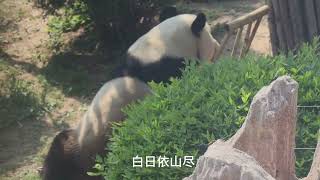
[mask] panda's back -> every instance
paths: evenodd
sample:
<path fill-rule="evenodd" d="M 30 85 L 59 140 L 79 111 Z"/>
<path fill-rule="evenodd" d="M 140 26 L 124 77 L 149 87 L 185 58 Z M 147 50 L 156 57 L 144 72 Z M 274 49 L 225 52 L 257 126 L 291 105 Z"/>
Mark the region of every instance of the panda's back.
<path fill-rule="evenodd" d="M 190 27 L 196 16 L 191 14 L 183 14 L 168 19 L 153 28 L 147 33 L 138 39 L 128 50 L 128 54 L 134 57 L 139 59 L 140 62 L 145 63 L 153 63 L 158 61 L 164 57 L 174 57 L 181 58 L 179 57 L 197 58 L 197 38 L 193 35 Z"/>
<path fill-rule="evenodd" d="M 92 140 L 97 137 L 104 136 L 106 131 L 110 131 L 111 122 L 123 120 L 124 115 L 121 109 L 128 104 L 136 100 L 141 99 L 147 94 L 150 94 L 151 92 L 150 88 L 146 84 L 139 80 L 131 77 L 120 77 L 112 80 L 106 83 L 98 92 L 94 98 L 85 115 L 78 125 L 77 130 L 79 137 L 78 141 L 81 146 L 83 145 L 87 146 L 88 145 L 83 143 L 95 142 Z"/>

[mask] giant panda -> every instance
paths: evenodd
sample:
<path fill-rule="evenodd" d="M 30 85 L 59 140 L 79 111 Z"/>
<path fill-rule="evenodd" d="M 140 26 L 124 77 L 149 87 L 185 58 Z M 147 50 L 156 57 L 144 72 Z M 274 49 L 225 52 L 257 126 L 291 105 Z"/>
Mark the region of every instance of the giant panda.
<path fill-rule="evenodd" d="M 44 162 L 41 175 L 44 180 L 88 180 L 99 179 L 102 177 L 91 177 L 86 174 L 94 164 L 95 156 L 104 152 L 105 142 L 106 136 L 111 135 L 111 123 L 114 122 L 124 120 L 124 115 L 121 109 L 128 104 L 134 101 L 139 100 L 151 93 L 149 86 L 140 80 L 130 77 L 119 77 L 108 82 L 98 91 L 83 118 L 75 128 L 61 131 L 54 139 Z"/>
<path fill-rule="evenodd" d="M 199 15 L 187 14 L 176 15 L 163 21 L 133 43 L 126 52 L 126 62 L 123 68 L 117 70 L 116 76 L 121 76 L 126 75 L 136 77 L 145 82 L 153 81 L 157 82 L 168 82 L 170 77 L 177 77 L 181 76 L 181 69 L 184 68 L 184 58 L 197 59 L 201 61 L 213 61 L 214 56 L 220 47 L 220 45 L 212 36 L 210 27 L 206 21 L 206 16 L 202 13 L 197 14 Z"/>

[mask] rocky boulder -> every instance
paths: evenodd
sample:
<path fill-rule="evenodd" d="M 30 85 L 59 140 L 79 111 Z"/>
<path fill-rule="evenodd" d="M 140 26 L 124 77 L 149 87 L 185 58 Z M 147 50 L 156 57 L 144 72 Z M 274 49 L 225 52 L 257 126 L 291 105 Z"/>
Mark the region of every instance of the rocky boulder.
<path fill-rule="evenodd" d="M 294 150 L 295 146 L 295 136 L 297 111 L 298 83 L 288 76 L 282 76 L 275 80 L 268 86 L 262 88 L 254 97 L 248 114 L 246 120 L 239 131 L 227 142 L 233 147 L 242 151 L 254 157 L 265 170 L 271 175 L 277 179 L 284 180 L 288 180 L 295 179 L 295 154 Z"/>
<path fill-rule="evenodd" d="M 206 153 L 198 159 L 197 165 L 192 175 L 183 180 L 258 180 L 274 180 L 274 178 L 263 169 L 254 158 L 239 150 L 235 149 L 221 141 L 218 141 L 211 145 L 208 149 Z"/>
<path fill-rule="evenodd" d="M 192 175 L 184 180 L 192 180 L 199 179 L 204 180 L 208 179 L 227 180 L 273 179 L 282 180 L 292 180 L 297 179 L 295 175 L 295 156 L 294 152 L 295 142 L 295 134 L 297 110 L 297 106 L 298 86 L 297 82 L 288 76 L 282 76 L 275 80 L 268 86 L 262 88 L 255 96 L 252 101 L 248 115 L 243 125 L 234 136 L 225 142 L 219 141 L 212 144 L 204 155 L 199 158 L 197 165 Z"/>
<path fill-rule="evenodd" d="M 309 173 L 307 177 L 302 180 L 319 180 L 320 178 L 320 139 L 319 137 L 317 147 L 315 151 L 312 165 Z"/>

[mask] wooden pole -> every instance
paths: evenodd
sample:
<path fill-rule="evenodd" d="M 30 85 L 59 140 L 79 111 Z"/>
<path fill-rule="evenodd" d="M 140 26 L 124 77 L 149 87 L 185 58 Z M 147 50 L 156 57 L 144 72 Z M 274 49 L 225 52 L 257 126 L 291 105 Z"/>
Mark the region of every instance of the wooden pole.
<path fill-rule="evenodd" d="M 230 30 L 228 33 L 227 31 L 227 35 L 226 33 L 223 39 L 222 39 L 220 47 L 215 56 L 214 59 L 218 59 L 222 53 L 226 45 L 226 44 L 231 36 L 232 34 L 232 33 Z"/>
<path fill-rule="evenodd" d="M 267 14 L 269 10 L 269 6 L 265 5 L 261 7 L 252 12 L 238 18 L 229 23 L 227 23 L 226 28 L 229 31 L 233 31 L 253 21 L 259 17 L 261 17 Z"/>
<path fill-rule="evenodd" d="M 256 23 L 253 29 L 251 34 L 250 35 L 250 36 L 247 46 L 245 50 L 245 54 L 249 51 L 250 47 L 255 35 L 260 24 L 262 19 L 262 17 L 260 17 L 256 22 Z"/>
<path fill-rule="evenodd" d="M 244 27 L 239 28 L 238 30 L 234 44 L 231 55 L 233 57 L 235 57 L 237 50 L 237 49 L 239 45 L 239 43 L 241 39 L 243 28 Z"/>
<path fill-rule="evenodd" d="M 246 41 L 243 46 L 240 53 L 240 57 L 244 55 L 248 50 L 245 50 L 250 48 L 251 43 L 257 30 L 263 16 L 267 14 L 268 14 L 269 9 L 270 9 L 268 5 L 265 5 L 253 11 L 230 22 L 225 25 L 225 28 L 227 32 L 222 41 L 221 44 L 220 48 L 216 54 L 214 59 L 218 59 L 220 56 L 225 47 L 225 46 L 229 39 L 236 30 L 238 32 L 237 33 L 233 48 L 231 54 L 234 57 L 236 53 L 240 43 L 243 29 L 243 25 L 244 26 L 248 24 L 247 32 L 245 40 Z M 257 20 L 257 22 L 252 32 L 251 34 L 252 21 L 253 22 L 254 21 Z"/>
<path fill-rule="evenodd" d="M 240 53 L 240 58 L 243 57 L 245 49 L 247 48 L 251 32 L 252 27 L 252 23 L 249 23 L 247 27 L 246 36 L 245 34 L 244 43 Z"/>

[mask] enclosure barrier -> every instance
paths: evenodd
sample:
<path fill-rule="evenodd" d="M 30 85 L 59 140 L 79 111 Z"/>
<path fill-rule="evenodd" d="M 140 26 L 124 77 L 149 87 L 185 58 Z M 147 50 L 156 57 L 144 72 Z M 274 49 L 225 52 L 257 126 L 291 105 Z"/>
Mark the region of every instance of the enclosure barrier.
<path fill-rule="evenodd" d="M 214 59 L 218 59 L 222 53 L 225 48 L 226 44 L 232 35 L 233 33 L 237 32 L 234 44 L 231 53 L 231 57 L 235 57 L 238 47 L 239 47 L 242 34 L 244 28 L 247 24 L 247 30 L 244 39 L 244 43 L 240 52 L 240 54 L 239 58 L 240 58 L 248 52 L 255 35 L 263 17 L 267 14 L 268 14 L 269 10 L 270 9 L 268 5 L 265 5 L 251 12 L 232 21 L 225 24 L 225 27 L 226 33 L 221 42 L 221 45 Z M 255 23 L 253 29 L 252 28 L 254 22 L 255 20 Z"/>

